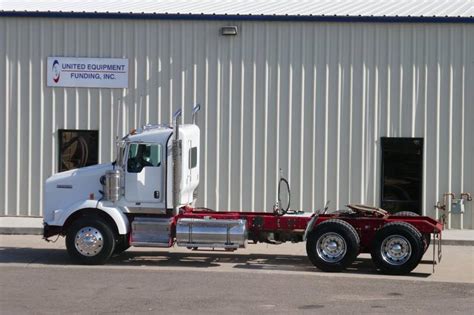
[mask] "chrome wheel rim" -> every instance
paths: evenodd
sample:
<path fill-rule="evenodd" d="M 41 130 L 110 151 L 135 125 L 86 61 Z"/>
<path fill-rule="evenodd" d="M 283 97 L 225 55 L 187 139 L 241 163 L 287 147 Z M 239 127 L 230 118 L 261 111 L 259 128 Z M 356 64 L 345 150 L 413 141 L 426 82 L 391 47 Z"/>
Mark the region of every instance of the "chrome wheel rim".
<path fill-rule="evenodd" d="M 345 241 L 343 237 L 335 232 L 329 232 L 322 235 L 318 240 L 316 245 L 317 253 L 320 258 L 326 262 L 333 263 L 338 262 L 343 259 L 347 251 L 347 246 Z"/>
<path fill-rule="evenodd" d="M 83 255 L 90 257 L 99 254 L 103 247 L 103 237 L 100 231 L 93 227 L 83 227 L 76 233 L 75 240 L 75 247 L 78 252 Z"/>
<path fill-rule="evenodd" d="M 399 235 L 393 235 L 384 239 L 381 245 L 381 250 L 380 248 L 382 258 L 388 263 L 392 265 L 401 265 L 407 262 L 410 258 L 412 254 L 412 250 L 410 242 L 403 236 Z"/>

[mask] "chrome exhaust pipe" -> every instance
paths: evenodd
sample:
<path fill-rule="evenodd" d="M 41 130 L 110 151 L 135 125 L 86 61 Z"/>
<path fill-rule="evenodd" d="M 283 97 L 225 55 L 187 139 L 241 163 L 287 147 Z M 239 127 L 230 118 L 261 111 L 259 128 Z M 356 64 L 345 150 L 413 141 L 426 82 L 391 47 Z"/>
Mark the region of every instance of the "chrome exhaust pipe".
<path fill-rule="evenodd" d="M 182 147 L 182 140 L 179 139 L 179 119 L 182 114 L 182 110 L 178 109 L 173 116 L 174 123 L 173 130 L 174 134 L 172 144 L 173 173 L 173 211 L 175 216 L 179 213 L 179 209 L 181 197 L 181 169 Z"/>
<path fill-rule="evenodd" d="M 200 111 L 201 107 L 200 104 L 197 104 L 193 107 L 192 112 L 192 123 L 195 124 L 197 123 L 197 112 Z"/>
<path fill-rule="evenodd" d="M 197 114 L 200 110 L 201 109 L 201 105 L 200 104 L 196 104 L 192 109 L 192 121 L 193 125 L 197 125 Z M 194 206 L 198 196 L 198 187 L 196 187 L 196 188 L 193 192 L 193 206 Z"/>
<path fill-rule="evenodd" d="M 173 121 L 174 125 L 173 127 L 174 135 L 174 139 L 177 140 L 179 139 L 179 132 L 178 134 L 179 128 L 179 118 L 180 118 L 182 114 L 182 110 L 180 109 L 177 109 L 173 115 Z"/>

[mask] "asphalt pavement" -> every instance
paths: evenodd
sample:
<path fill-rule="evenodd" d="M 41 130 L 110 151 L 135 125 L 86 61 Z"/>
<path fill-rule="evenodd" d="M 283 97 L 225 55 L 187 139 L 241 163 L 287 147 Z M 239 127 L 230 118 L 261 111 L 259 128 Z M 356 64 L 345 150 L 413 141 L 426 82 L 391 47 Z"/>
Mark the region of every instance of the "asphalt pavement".
<path fill-rule="evenodd" d="M 87 313 L 106 313 L 239 314 L 283 313 L 287 314 L 334 313 L 409 313 L 444 314 L 450 312 L 471 313 L 474 308 L 474 246 L 444 246 L 442 260 L 432 273 L 432 253 L 430 248 L 419 265 L 411 274 L 404 276 L 391 276 L 381 275 L 374 270 L 369 256 L 362 254 L 347 271 L 342 273 L 324 273 L 312 266 L 306 256 L 304 244 L 250 245 L 245 249 L 233 252 L 219 251 L 194 251 L 178 248 L 166 249 L 132 248 L 121 255 L 113 257 L 106 266 L 84 266 L 71 264 L 64 248 L 64 239 L 60 238 L 57 243 L 46 243 L 37 236 L 0 235 L 0 314 Z"/>

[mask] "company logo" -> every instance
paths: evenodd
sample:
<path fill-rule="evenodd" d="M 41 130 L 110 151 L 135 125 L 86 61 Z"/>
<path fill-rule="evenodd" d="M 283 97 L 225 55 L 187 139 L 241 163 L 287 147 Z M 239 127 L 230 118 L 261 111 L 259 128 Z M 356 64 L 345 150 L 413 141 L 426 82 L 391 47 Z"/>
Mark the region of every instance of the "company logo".
<path fill-rule="evenodd" d="M 52 78 L 55 83 L 58 83 L 60 79 L 61 72 L 60 70 L 60 66 L 58 60 L 54 60 L 52 67 L 52 72 L 53 78 Z"/>

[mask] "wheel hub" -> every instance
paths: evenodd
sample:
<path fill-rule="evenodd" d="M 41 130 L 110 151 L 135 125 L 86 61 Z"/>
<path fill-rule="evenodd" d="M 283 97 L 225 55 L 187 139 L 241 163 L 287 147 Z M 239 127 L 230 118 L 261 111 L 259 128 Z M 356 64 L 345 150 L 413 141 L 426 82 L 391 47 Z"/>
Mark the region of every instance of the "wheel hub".
<path fill-rule="evenodd" d="M 392 248 L 392 252 L 395 254 L 400 254 L 402 251 L 402 246 L 401 248 L 400 244 L 395 244 Z"/>
<path fill-rule="evenodd" d="M 99 254 L 103 247 L 103 237 L 100 231 L 93 227 L 84 227 L 79 230 L 76 234 L 75 239 L 75 246 L 78 252 L 85 256 L 89 256 L 90 257 Z"/>
<path fill-rule="evenodd" d="M 338 245 L 337 244 L 335 241 L 332 241 L 328 243 L 327 246 L 330 251 L 334 251 L 336 250 Z"/>
<path fill-rule="evenodd" d="M 412 255 L 412 251 L 410 243 L 404 236 L 398 235 L 393 235 L 388 237 L 382 242 L 381 249 L 381 254 L 383 259 L 388 263 L 392 265 L 401 265 L 407 262 Z"/>
<path fill-rule="evenodd" d="M 347 246 L 345 241 L 343 237 L 339 234 L 332 232 L 324 234 L 318 239 L 316 246 L 318 256 L 323 260 L 327 262 L 338 262 L 343 259 L 347 251 Z"/>

